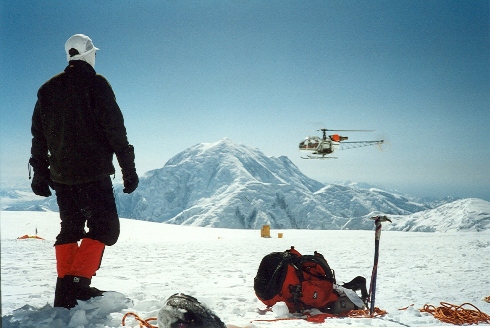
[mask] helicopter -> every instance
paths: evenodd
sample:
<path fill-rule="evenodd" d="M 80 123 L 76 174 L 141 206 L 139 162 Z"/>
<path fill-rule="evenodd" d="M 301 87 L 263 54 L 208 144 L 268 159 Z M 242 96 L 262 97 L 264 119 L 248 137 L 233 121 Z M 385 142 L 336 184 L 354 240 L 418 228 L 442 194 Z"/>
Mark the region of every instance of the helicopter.
<path fill-rule="evenodd" d="M 374 145 L 380 145 L 384 143 L 384 140 L 353 141 L 346 141 L 349 137 L 337 134 L 327 135 L 327 131 L 338 132 L 371 132 L 375 130 L 331 130 L 323 128 L 317 131 L 322 131 L 323 135 L 322 138 L 315 136 L 310 136 L 306 138 L 299 143 L 299 151 L 309 151 L 313 153 L 302 159 L 321 159 L 338 158 L 336 157 L 328 156 L 337 150 L 356 148 Z"/>

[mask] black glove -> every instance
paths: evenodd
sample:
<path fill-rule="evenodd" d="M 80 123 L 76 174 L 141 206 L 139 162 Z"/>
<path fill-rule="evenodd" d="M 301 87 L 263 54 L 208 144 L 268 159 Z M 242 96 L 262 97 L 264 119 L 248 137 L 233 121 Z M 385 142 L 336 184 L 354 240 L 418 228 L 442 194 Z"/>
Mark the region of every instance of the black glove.
<path fill-rule="evenodd" d="M 123 176 L 124 187 L 123 192 L 129 194 L 133 192 L 137 187 L 139 183 L 139 179 L 135 169 L 130 171 L 124 171 L 122 172 Z"/>
<path fill-rule="evenodd" d="M 34 169 L 34 175 L 32 180 L 31 187 L 32 191 L 37 195 L 45 197 L 48 197 L 52 195 L 51 190 L 50 192 L 50 187 L 52 187 L 52 181 L 50 177 L 49 162 L 46 160 L 38 160 L 32 157 L 31 157 L 29 161 L 29 165 Z M 30 178 L 30 169 L 29 171 L 29 180 Z"/>
<path fill-rule="evenodd" d="M 49 187 L 53 184 L 51 180 L 48 176 L 34 172 L 34 175 L 32 180 L 31 187 L 32 190 L 36 195 L 41 196 L 48 197 L 52 195 L 52 194 Z"/>
<path fill-rule="evenodd" d="M 134 148 L 132 145 L 128 145 L 124 150 L 116 153 L 116 156 L 120 165 L 123 177 L 124 187 L 123 192 L 129 194 L 133 192 L 137 188 L 139 181 L 138 175 L 137 175 L 134 162 L 135 160 Z"/>

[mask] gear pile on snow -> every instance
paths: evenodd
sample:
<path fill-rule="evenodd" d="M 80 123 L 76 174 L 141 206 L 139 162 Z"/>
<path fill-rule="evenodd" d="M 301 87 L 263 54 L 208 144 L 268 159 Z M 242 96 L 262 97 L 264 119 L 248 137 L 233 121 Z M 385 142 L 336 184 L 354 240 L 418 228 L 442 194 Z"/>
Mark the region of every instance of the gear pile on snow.
<path fill-rule="evenodd" d="M 353 310 L 363 308 L 367 299 L 366 280 L 362 277 L 357 277 L 350 282 L 341 286 L 337 286 L 334 272 L 329 266 L 323 255 L 317 252 L 312 255 L 301 255 L 292 245 L 291 249 L 281 252 L 270 253 L 263 258 L 254 281 L 254 289 L 257 296 L 268 308 L 279 302 L 285 302 L 291 312 L 301 312 L 305 310 L 315 308 L 324 312 L 340 314 Z M 361 290 L 364 301 L 361 300 L 353 290 Z"/>

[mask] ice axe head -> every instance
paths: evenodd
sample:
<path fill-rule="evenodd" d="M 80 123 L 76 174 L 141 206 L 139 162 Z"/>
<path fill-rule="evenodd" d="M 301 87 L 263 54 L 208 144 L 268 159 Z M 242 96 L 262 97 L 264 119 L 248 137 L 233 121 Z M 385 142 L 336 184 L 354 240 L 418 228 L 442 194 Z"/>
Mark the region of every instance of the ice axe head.
<path fill-rule="evenodd" d="M 388 217 L 384 215 L 385 216 L 375 216 L 371 217 L 371 219 L 379 222 L 390 222 L 390 223 L 392 222 Z"/>

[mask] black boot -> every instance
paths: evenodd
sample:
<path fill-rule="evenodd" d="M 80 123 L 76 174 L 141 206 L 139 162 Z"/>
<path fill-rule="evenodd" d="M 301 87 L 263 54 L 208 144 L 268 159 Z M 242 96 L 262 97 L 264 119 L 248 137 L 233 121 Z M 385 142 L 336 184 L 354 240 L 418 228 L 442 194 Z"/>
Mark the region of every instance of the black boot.
<path fill-rule="evenodd" d="M 69 281 L 64 278 L 59 278 L 58 276 L 57 280 L 55 292 L 54 307 L 63 307 L 69 309 L 75 307 L 77 303 Z"/>
<path fill-rule="evenodd" d="M 90 287 L 91 279 L 83 277 L 67 275 L 64 279 L 67 280 L 70 285 L 71 290 L 76 300 L 81 300 L 85 301 L 98 296 L 102 296 L 105 291 L 102 291 L 94 287 Z"/>

